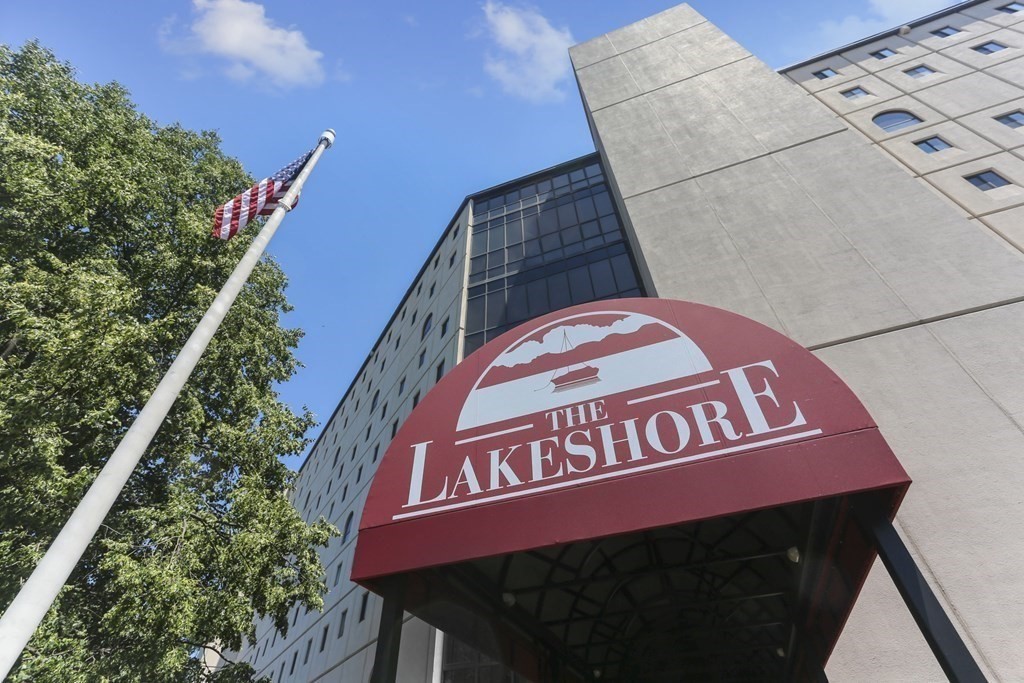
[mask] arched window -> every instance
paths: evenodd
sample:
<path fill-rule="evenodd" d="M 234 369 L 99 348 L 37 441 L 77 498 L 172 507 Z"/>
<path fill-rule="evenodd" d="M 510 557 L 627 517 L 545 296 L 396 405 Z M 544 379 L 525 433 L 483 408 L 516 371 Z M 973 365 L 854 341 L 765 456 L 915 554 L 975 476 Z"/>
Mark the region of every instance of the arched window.
<path fill-rule="evenodd" d="M 353 512 L 350 512 L 347 517 L 344 526 L 342 543 L 344 544 L 349 540 L 352 529 L 354 514 Z"/>
<path fill-rule="evenodd" d="M 896 110 L 881 113 L 873 117 L 872 122 L 887 132 L 892 132 L 915 125 L 922 122 L 922 119 L 907 111 L 903 110 Z"/>
<path fill-rule="evenodd" d="M 424 339 L 429 332 L 431 328 L 432 324 L 432 314 L 428 314 L 423 323 L 421 335 L 421 340 Z"/>

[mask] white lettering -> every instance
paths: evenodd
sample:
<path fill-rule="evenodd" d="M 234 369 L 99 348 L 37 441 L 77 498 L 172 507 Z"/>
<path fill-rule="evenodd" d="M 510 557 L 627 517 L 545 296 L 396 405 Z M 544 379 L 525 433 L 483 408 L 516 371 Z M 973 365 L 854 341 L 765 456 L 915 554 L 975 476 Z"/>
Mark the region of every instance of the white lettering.
<path fill-rule="evenodd" d="M 646 437 L 652 447 L 663 454 L 674 454 L 680 452 L 688 443 L 690 436 L 690 427 L 681 414 L 667 410 L 657 412 L 648 419 L 645 428 Z M 669 416 L 675 427 L 678 446 L 674 449 L 669 449 L 665 447 L 658 429 L 658 418 L 663 415 Z"/>
<path fill-rule="evenodd" d="M 470 494 L 477 494 L 482 492 L 474 469 L 469 457 L 467 456 L 464 461 L 458 477 L 452 489 L 449 499 L 454 498 L 458 495 L 457 491 L 460 485 L 466 485 Z"/>
<path fill-rule="evenodd" d="M 736 431 L 729 420 L 725 418 L 727 408 L 725 404 L 719 401 L 709 401 L 690 406 L 701 438 L 701 446 L 718 443 L 710 427 L 712 423 L 717 424 L 728 441 L 736 440 L 742 437 L 742 433 Z M 711 417 L 707 413 L 707 407 L 711 407 L 712 413 Z"/>
<path fill-rule="evenodd" d="M 626 437 L 619 439 L 613 439 L 612 434 L 613 425 L 602 425 L 597 428 L 601 435 L 605 462 L 603 468 L 619 464 L 614 444 L 626 442 L 629 448 L 630 460 L 644 459 L 640 444 L 636 425 L 637 417 L 620 423 L 626 431 Z"/>
<path fill-rule="evenodd" d="M 503 475 L 508 486 L 513 486 L 522 484 L 522 482 L 515 473 L 513 469 L 508 465 L 507 460 L 522 444 L 516 444 L 509 448 L 505 456 L 501 458 L 501 449 L 489 451 L 490 459 L 490 483 L 489 490 L 494 490 L 502 488 L 501 480 Z"/>
<path fill-rule="evenodd" d="M 729 376 L 751 427 L 750 435 L 756 435 L 785 429 L 806 424 L 806 420 L 795 402 L 792 404 L 796 415 L 789 424 L 774 427 L 770 427 L 758 398 L 764 397 L 772 402 L 777 408 L 781 407 L 766 377 L 764 381 L 764 387 L 759 391 L 754 391 L 745 372 L 748 368 L 759 367 L 768 368 L 777 378 L 779 374 L 771 360 L 761 362 L 739 367 L 722 372 Z"/>
<path fill-rule="evenodd" d="M 441 493 L 429 500 L 422 500 L 422 491 L 427 447 L 432 441 L 422 443 L 416 444 L 413 447 L 414 452 L 409 494 L 407 506 L 420 505 L 420 504 L 437 502 L 446 498 L 448 491 L 448 480 L 446 476 Z"/>
<path fill-rule="evenodd" d="M 565 451 L 570 456 L 581 456 L 587 459 L 588 463 L 586 467 L 580 468 L 575 467 L 568 459 L 566 463 L 567 471 L 571 474 L 586 472 L 592 469 L 596 464 L 597 457 L 596 450 L 590 443 L 591 438 L 590 429 L 574 431 L 568 434 L 565 440 Z M 586 443 L 581 443 L 577 444 L 573 439 L 577 435 L 583 435 L 586 439 Z"/>
<path fill-rule="evenodd" d="M 558 437 L 547 437 L 529 443 L 531 451 L 532 475 L 531 482 L 562 476 L 564 470 L 562 465 L 560 464 L 556 472 L 548 475 L 543 475 L 543 469 L 544 463 L 552 464 L 552 450 L 542 451 L 542 445 L 546 442 L 551 442 L 557 447 L 559 443 Z"/>

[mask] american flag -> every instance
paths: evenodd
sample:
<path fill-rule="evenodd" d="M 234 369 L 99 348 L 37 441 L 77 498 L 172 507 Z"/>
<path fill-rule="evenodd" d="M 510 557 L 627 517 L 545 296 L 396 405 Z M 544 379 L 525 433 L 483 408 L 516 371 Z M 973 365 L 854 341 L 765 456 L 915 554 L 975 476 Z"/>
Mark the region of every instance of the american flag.
<path fill-rule="evenodd" d="M 268 215 L 273 212 L 314 150 L 310 150 L 271 176 L 260 181 L 216 210 L 212 232 L 213 236 L 227 241 L 241 230 L 258 215 Z"/>

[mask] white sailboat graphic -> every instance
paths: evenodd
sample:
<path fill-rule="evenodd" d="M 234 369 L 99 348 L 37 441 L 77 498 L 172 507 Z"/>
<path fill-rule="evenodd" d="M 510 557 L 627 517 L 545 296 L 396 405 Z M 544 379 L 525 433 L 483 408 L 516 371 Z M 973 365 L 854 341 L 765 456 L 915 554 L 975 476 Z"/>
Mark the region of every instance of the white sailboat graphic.
<path fill-rule="evenodd" d="M 581 385 L 594 383 L 599 381 L 599 369 L 585 363 L 578 363 L 557 370 L 553 373 L 549 381 L 554 387 L 553 391 L 563 391 Z M 563 343 L 561 351 L 563 353 L 574 348 L 568 337 L 567 332 L 563 331 Z"/>

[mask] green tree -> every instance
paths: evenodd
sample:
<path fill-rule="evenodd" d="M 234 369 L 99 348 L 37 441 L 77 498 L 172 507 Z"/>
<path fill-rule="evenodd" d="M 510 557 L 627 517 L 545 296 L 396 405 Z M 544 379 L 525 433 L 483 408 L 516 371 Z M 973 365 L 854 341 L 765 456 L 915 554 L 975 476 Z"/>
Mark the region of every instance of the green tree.
<path fill-rule="evenodd" d="M 255 234 L 254 229 L 226 244 L 209 236 L 213 207 L 252 183 L 238 162 L 221 154 L 217 135 L 158 125 L 135 110 L 127 92 L 117 84 L 92 85 L 77 83 L 73 69 L 34 42 L 16 50 L 0 45 L 0 557 L 0 608 L 8 604 L 107 458 Z M 266 258 L 259 264 L 103 527 L 23 655 L 13 681 L 200 681 L 212 678 L 201 662 L 209 644 L 238 650 L 244 636 L 253 637 L 253 616 L 268 616 L 284 632 L 292 605 L 322 608 L 323 569 L 316 551 L 338 532 L 324 521 L 306 524 L 286 497 L 293 477 L 277 457 L 302 451 L 313 416 L 294 413 L 278 399 L 274 387 L 296 372 L 293 350 L 302 332 L 281 327 L 280 315 L 290 309 L 284 296 L 285 276 L 275 263 Z M 252 670 L 239 664 L 214 677 L 219 680 L 249 680 Z"/>

